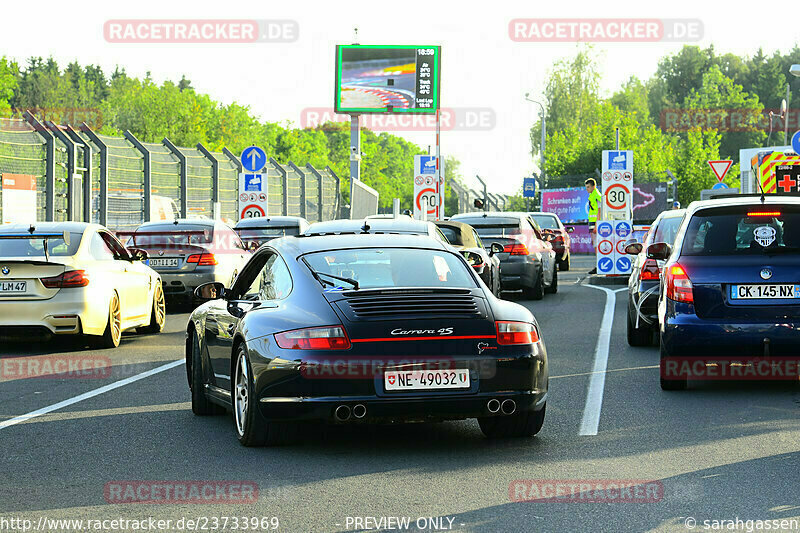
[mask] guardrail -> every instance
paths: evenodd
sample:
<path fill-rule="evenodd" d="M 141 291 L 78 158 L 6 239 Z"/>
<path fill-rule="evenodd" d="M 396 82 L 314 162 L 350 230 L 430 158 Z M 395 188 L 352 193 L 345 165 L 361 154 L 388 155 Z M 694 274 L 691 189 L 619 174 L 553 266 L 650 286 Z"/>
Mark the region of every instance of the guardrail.
<path fill-rule="evenodd" d="M 179 217 L 215 217 L 214 206 L 218 205 L 220 218 L 232 223 L 238 220 L 238 175 L 242 170 L 240 159 L 226 148 L 217 153 L 200 144 L 190 148 L 176 146 L 166 137 L 161 143 L 143 142 L 127 130 L 122 137 L 99 134 L 84 122 L 78 128 L 39 121 L 33 114 L 26 112 L 21 120 L 0 118 L 0 174 L 21 174 L 35 176 L 37 195 L 36 221 L 80 221 L 100 223 L 114 230 L 131 230 L 146 221 Z M 331 168 L 316 169 L 309 163 L 302 167 L 293 162 L 281 163 L 271 158 L 262 172 L 267 175 L 269 215 L 300 215 L 312 222 L 336 218 L 339 212 L 340 180 Z M 0 220 L 2 220 L 2 185 L 0 185 Z"/>

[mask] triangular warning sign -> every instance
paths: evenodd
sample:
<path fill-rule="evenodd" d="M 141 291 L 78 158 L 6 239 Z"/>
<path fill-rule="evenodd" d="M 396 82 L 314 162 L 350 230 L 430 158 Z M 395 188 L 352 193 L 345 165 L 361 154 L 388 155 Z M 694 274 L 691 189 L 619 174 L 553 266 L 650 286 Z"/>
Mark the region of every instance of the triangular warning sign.
<path fill-rule="evenodd" d="M 719 181 L 721 182 L 728 171 L 732 165 L 733 161 L 731 160 L 709 160 L 708 163 Z"/>

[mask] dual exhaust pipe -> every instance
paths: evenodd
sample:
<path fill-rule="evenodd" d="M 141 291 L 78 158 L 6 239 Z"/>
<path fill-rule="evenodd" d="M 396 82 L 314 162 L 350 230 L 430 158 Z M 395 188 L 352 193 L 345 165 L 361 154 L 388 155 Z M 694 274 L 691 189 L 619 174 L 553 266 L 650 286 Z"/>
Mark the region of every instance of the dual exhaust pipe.
<path fill-rule="evenodd" d="M 516 402 L 512 399 L 506 399 L 501 402 L 497 399 L 491 399 L 487 401 L 486 407 L 489 413 L 494 414 L 500 412 L 504 415 L 509 415 L 513 414 L 516 410 Z"/>
<path fill-rule="evenodd" d="M 365 418 L 367 411 L 366 406 L 362 404 L 357 404 L 351 408 L 351 407 L 345 404 L 337 406 L 334 412 L 334 418 L 341 423 L 351 419 L 351 417 L 359 420 Z"/>

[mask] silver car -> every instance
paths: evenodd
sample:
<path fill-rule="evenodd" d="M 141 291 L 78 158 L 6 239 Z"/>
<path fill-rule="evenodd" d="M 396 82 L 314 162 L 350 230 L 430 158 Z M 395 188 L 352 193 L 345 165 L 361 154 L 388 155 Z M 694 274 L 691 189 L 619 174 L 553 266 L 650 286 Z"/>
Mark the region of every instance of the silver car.
<path fill-rule="evenodd" d="M 130 236 L 128 244 L 144 250 L 149 254 L 149 266 L 159 273 L 162 278 L 164 293 L 168 300 L 185 300 L 192 301 L 195 288 L 207 282 L 219 282 L 231 287 L 236 277 L 250 257 L 250 253 L 240 238 L 232 228 L 223 222 L 204 219 L 180 219 L 170 222 L 149 222 L 138 227 Z"/>

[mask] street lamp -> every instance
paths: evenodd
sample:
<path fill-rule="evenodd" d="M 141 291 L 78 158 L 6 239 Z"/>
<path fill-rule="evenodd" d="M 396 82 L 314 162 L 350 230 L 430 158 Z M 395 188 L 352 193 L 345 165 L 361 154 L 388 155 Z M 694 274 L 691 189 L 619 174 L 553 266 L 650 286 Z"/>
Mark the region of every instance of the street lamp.
<path fill-rule="evenodd" d="M 540 172 L 541 182 L 541 186 L 545 185 L 544 177 L 545 175 L 545 156 L 546 134 L 546 118 L 543 104 L 535 100 L 529 98 L 529 93 L 525 93 L 525 100 L 539 105 L 541 110 L 541 148 L 540 146 L 541 154 Z M 800 68 L 799 64 L 797 68 Z"/>

